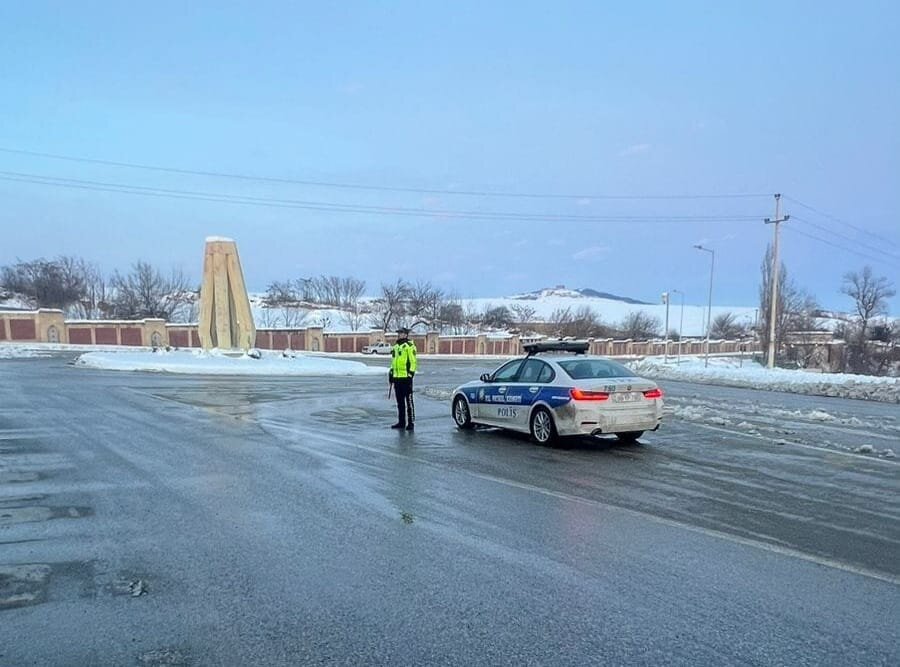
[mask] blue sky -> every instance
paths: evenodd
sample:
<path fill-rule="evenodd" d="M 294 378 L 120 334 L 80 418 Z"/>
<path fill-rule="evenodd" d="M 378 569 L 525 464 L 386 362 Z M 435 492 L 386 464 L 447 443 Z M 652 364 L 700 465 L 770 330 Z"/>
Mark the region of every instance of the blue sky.
<path fill-rule="evenodd" d="M 786 200 L 785 211 L 796 217 L 783 234 L 785 262 L 793 276 L 830 308 L 850 305 L 838 292 L 842 273 L 866 264 L 900 285 L 900 44 L 895 35 L 900 9 L 892 2 L 680 3 L 332 3 L 204 3 L 0 3 L 0 148 L 179 168 L 303 180 L 447 191 L 431 193 L 326 188 L 139 170 L 0 152 L 0 171 L 183 191 L 444 212 L 422 217 L 285 208 L 124 194 L 0 180 L 0 264 L 42 256 L 81 254 L 111 272 L 141 258 L 199 275 L 205 235 L 236 237 L 250 287 L 262 289 L 272 280 L 326 273 L 359 276 L 371 285 L 398 277 L 431 280 L 464 296 L 497 296 L 557 284 L 587 286 L 653 301 L 666 289 L 683 289 L 690 303 L 705 302 L 709 258 L 690 247 L 699 241 L 717 249 L 716 304 L 754 305 L 760 263 L 771 229 L 760 221 L 775 212 L 771 193 L 780 192 L 817 210 Z M 447 194 L 458 190 L 595 195 L 570 199 L 508 198 Z M 756 192 L 767 196 L 729 199 L 603 199 L 599 195 L 716 195 Z M 519 215 L 469 219 L 445 212 L 461 210 Z M 589 216 L 589 220 L 558 222 L 551 216 Z"/>

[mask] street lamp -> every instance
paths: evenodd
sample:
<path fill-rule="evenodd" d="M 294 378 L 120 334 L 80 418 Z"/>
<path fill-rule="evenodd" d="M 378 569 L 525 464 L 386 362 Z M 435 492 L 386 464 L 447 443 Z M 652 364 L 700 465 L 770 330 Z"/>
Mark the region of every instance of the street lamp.
<path fill-rule="evenodd" d="M 715 251 L 698 244 L 693 246 L 694 248 L 711 254 L 710 276 L 709 285 L 708 311 L 707 320 L 706 344 L 705 349 L 705 367 L 708 367 L 709 349 L 710 342 L 711 322 L 712 291 L 713 287 L 713 280 L 715 257 Z"/>
<path fill-rule="evenodd" d="M 684 303 L 685 296 L 683 291 L 676 289 L 672 289 L 669 293 L 677 293 L 681 296 L 680 312 L 679 335 L 677 358 L 677 364 L 680 364 L 680 360 L 683 341 L 683 325 Z"/>
<path fill-rule="evenodd" d="M 669 348 L 669 292 L 663 292 L 661 298 L 666 307 L 665 322 L 665 331 L 664 354 L 664 363 L 668 364 Z"/>

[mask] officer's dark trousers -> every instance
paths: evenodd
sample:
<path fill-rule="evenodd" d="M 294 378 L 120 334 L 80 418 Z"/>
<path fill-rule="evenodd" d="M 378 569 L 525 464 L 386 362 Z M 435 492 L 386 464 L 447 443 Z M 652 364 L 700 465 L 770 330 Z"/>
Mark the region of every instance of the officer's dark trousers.
<path fill-rule="evenodd" d="M 398 423 L 404 426 L 415 423 L 415 408 L 413 398 L 413 382 L 412 378 L 396 378 L 394 381 L 394 387 L 398 410 Z"/>

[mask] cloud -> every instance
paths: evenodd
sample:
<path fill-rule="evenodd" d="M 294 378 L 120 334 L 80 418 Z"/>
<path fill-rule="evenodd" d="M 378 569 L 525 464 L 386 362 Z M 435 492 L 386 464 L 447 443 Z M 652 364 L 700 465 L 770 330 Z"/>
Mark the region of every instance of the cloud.
<path fill-rule="evenodd" d="M 620 151 L 618 155 L 624 157 L 648 153 L 651 149 L 651 144 L 647 143 L 637 143 L 629 146 Z"/>
<path fill-rule="evenodd" d="M 573 254 L 572 259 L 579 261 L 595 261 L 605 256 L 610 250 L 608 246 L 592 246 L 583 249 Z"/>

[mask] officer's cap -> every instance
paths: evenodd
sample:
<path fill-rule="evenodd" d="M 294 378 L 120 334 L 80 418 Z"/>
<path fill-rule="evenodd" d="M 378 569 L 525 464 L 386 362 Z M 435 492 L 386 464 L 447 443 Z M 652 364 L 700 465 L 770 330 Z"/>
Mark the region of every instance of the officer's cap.
<path fill-rule="evenodd" d="M 410 329 L 403 327 L 401 327 L 396 330 L 397 335 L 398 334 L 407 335 L 410 333 Z"/>

